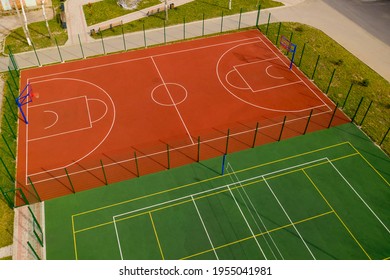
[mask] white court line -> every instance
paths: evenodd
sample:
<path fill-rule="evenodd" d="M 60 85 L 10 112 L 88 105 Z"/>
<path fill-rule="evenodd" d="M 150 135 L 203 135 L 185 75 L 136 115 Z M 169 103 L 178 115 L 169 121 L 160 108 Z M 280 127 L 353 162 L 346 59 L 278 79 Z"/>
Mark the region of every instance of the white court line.
<path fill-rule="evenodd" d="M 31 142 L 45 139 L 62 135 L 73 133 L 79 131 L 90 129 L 92 128 L 92 125 L 91 118 L 88 106 L 87 97 L 85 96 L 81 96 L 79 97 L 66 99 L 57 101 L 40 104 L 34 106 L 34 107 L 43 106 L 44 106 L 57 103 L 66 102 L 70 100 L 73 100 L 82 98 L 85 100 L 87 108 L 87 112 L 89 121 L 89 126 L 87 126 L 77 129 L 75 129 L 54 134 L 52 134 L 45 136 L 27 139 L 27 142 Z M 58 119 L 58 115 L 55 113 L 57 115 L 57 119 Z M 51 125 L 52 126 L 55 124 Z"/>
<path fill-rule="evenodd" d="M 50 113 L 54 115 L 56 117 L 54 122 L 50 125 L 44 128 L 44 129 L 48 129 L 52 127 L 57 123 L 59 118 L 58 114 L 54 111 L 47 110 L 43 112 L 46 113 Z"/>
<path fill-rule="evenodd" d="M 276 58 L 271 58 L 268 60 L 279 59 L 287 68 L 288 66 L 284 62 L 280 56 L 276 53 L 260 38 L 259 39 L 260 42 L 248 42 L 236 45 L 232 47 L 223 53 L 220 57 L 217 63 L 216 68 L 216 73 L 217 77 L 221 84 L 226 90 L 228 92 L 236 98 L 241 101 L 252 106 L 270 111 L 277 112 L 301 112 L 306 111 L 311 109 L 312 108 L 307 108 L 300 110 L 283 110 L 273 109 L 251 103 L 241 98 L 229 90 L 225 85 L 220 76 L 219 70 L 219 66 L 221 62 L 223 57 L 230 52 L 235 48 L 245 45 L 252 44 L 262 43 L 263 44 L 274 54 Z M 304 83 L 307 88 L 313 93 L 314 93 L 317 98 L 323 105 L 320 105 L 327 107 L 331 112 L 331 108 L 310 88 L 307 83 L 304 82 L 294 70 L 291 70 L 300 81 Z M 251 62 L 254 63 L 258 63 L 256 62 Z M 239 64 L 242 65 L 246 65 L 244 64 Z M 244 78 L 243 80 L 246 82 Z"/>
<path fill-rule="evenodd" d="M 117 241 L 120 254 L 121 260 L 123 260 L 123 255 L 121 245 L 118 231 L 115 219 L 115 215 L 113 218 L 113 221 L 114 225 Z"/>
<path fill-rule="evenodd" d="M 191 198 L 195 207 L 199 217 L 204 229 L 210 243 L 210 245 L 211 245 L 215 255 L 217 259 L 218 261 L 219 259 L 219 258 L 216 251 L 211 239 L 204 222 L 201 215 L 199 211 L 196 203 L 192 195 Z"/>
<path fill-rule="evenodd" d="M 246 88 L 242 87 L 239 87 L 234 85 L 230 82 L 228 78 L 229 76 L 232 72 L 236 72 L 236 70 L 234 69 L 230 71 L 226 74 L 225 79 L 228 84 L 233 87 L 241 90 L 251 90 L 251 88 L 247 87 Z M 245 81 L 244 81 L 245 83 L 247 82 Z"/>
<path fill-rule="evenodd" d="M 316 260 L 316 259 L 312 252 L 305 241 L 300 233 L 293 222 L 283 206 L 273 191 L 268 182 L 265 178 L 264 176 L 262 177 L 264 181 L 268 187 L 268 188 L 271 192 L 286 216 L 297 233 L 307 249 L 311 255 L 314 260 Z"/>
<path fill-rule="evenodd" d="M 331 161 L 327 158 L 327 160 L 334 169 L 347 184 L 350 188 L 357 196 L 369 210 L 374 216 L 382 225 L 386 230 L 390 235 L 390 230 L 371 208 L 368 204 L 359 194 L 353 187 L 351 184 L 342 174 Z"/>
<path fill-rule="evenodd" d="M 105 113 L 99 118 L 93 121 L 90 122 L 93 123 L 94 123 L 99 121 L 105 117 L 108 111 L 108 107 L 106 103 L 103 101 L 99 99 L 93 98 L 89 98 L 91 99 L 87 99 L 87 101 L 98 101 L 104 104 L 105 106 Z"/>
<path fill-rule="evenodd" d="M 36 107 L 45 106 L 52 104 L 63 102 L 66 102 L 71 100 L 80 99 L 82 98 L 87 99 L 87 96 L 85 95 L 80 95 L 80 96 L 69 98 L 53 101 L 39 104 L 35 105 L 31 105 L 28 107 L 32 108 Z"/>
<path fill-rule="evenodd" d="M 194 143 L 194 142 L 192 138 L 190 133 L 189 132 L 188 128 L 183 119 L 179 110 L 178 109 L 176 104 L 167 86 L 167 85 L 164 80 L 160 71 L 159 70 L 157 65 L 156 64 L 156 63 L 152 56 L 151 59 L 159 75 L 161 80 L 164 85 L 166 90 L 177 113 L 185 129 L 187 134 L 189 137 L 189 138 L 193 145 Z"/>
<path fill-rule="evenodd" d="M 269 73 L 269 70 L 272 66 L 273 68 L 273 65 L 269 65 L 265 70 L 266 74 L 272 78 L 277 79 L 283 79 L 286 77 L 282 76 L 275 76 Z"/>
<path fill-rule="evenodd" d="M 330 111 L 331 109 L 318 95 L 301 77 L 295 72 L 294 68 L 293 68 L 289 71 L 292 71 L 298 79 L 302 81 L 311 92 L 315 94 L 318 99 L 327 107 L 328 107 Z M 262 41 L 270 51 L 274 53 L 286 67 L 289 67 L 289 65 L 285 63 L 281 57 L 270 47 L 263 41 Z M 321 92 L 322 92 L 313 82 L 312 84 Z M 330 100 L 329 97 L 328 99 Z"/>
<path fill-rule="evenodd" d="M 106 134 L 100 142 L 90 151 L 84 155 L 80 158 L 67 165 L 52 169 L 34 173 L 29 174 L 28 169 L 28 157 L 29 129 L 29 125 L 26 125 L 26 170 L 25 168 L 26 176 L 26 185 L 29 185 L 28 178 L 30 176 L 36 175 L 63 169 L 68 167 L 82 160 L 87 157 L 100 147 L 110 134 L 114 126 L 116 118 L 116 110 L 115 105 L 111 97 L 104 89 L 97 85 L 91 82 L 79 79 L 69 78 L 53 78 L 46 81 L 63 80 L 68 80 L 75 81 L 88 84 L 96 88 L 105 94 L 110 101 L 113 109 L 113 115 L 111 125 Z M 54 180 L 63 176 L 57 176 L 57 177 L 46 180 L 43 181 Z M 28 117 L 29 103 L 27 105 L 26 112 Z M 39 81 L 31 83 L 36 83 L 43 82 L 45 81 Z M 88 172 L 87 170 L 83 172 Z M 30 83 L 29 78 L 28 81 Z"/>
<path fill-rule="evenodd" d="M 267 258 L 255 235 L 245 216 L 242 211 L 242 210 L 237 201 L 234 195 L 229 186 L 227 186 L 228 189 L 233 199 L 241 214 L 252 235 L 257 245 L 260 250 L 260 251 L 265 259 L 266 261 L 267 259 Z"/>
<path fill-rule="evenodd" d="M 285 259 L 284 258 L 281 252 L 272 237 L 271 233 L 266 226 L 257 209 L 253 203 L 251 199 L 247 193 L 243 185 L 241 184 L 239 179 L 235 171 L 229 162 L 228 162 L 226 170 L 229 172 L 229 176 L 233 182 L 235 182 L 231 175 L 231 174 L 228 170 L 229 166 L 240 187 L 244 193 L 248 200 L 252 208 L 255 211 L 256 215 L 260 221 L 266 232 L 268 232 L 268 235 L 279 254 L 282 258 L 283 261 Z M 277 256 L 276 256 L 267 239 L 265 234 L 263 234 L 264 241 L 265 241 L 273 255 L 275 259 L 276 260 L 277 260 Z M 249 211 L 249 212 L 257 227 L 261 234 L 262 233 L 263 233 L 262 229 L 261 229 L 252 213 L 252 211 Z M 247 209 L 250 209 L 238 188 L 237 188 L 242 200 L 244 203 Z"/>

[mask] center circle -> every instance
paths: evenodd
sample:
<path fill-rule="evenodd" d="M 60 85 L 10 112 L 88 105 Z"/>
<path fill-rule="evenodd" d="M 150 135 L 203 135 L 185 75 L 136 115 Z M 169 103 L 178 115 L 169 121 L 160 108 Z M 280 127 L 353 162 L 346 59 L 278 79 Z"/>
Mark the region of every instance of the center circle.
<path fill-rule="evenodd" d="M 153 101 L 160 105 L 165 106 L 175 106 L 180 104 L 186 100 L 187 96 L 187 91 L 182 85 L 174 83 L 165 83 L 157 86 L 152 90 L 151 97 Z"/>

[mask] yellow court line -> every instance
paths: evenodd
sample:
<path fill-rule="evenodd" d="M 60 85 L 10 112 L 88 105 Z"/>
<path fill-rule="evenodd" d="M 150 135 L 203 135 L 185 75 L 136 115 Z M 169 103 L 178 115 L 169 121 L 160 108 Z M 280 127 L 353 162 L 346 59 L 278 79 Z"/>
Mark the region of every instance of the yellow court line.
<path fill-rule="evenodd" d="M 390 255 L 389 257 L 382 259 L 385 260 L 390 260 Z"/>
<path fill-rule="evenodd" d="M 75 259 L 78 260 L 77 244 L 76 243 L 76 234 L 74 226 L 74 220 L 73 216 L 71 217 L 72 221 L 72 225 L 73 241 L 75 255 Z"/>
<path fill-rule="evenodd" d="M 187 203 L 192 202 L 191 198 L 180 202 L 175 203 L 165 206 L 151 210 L 146 210 L 142 212 L 128 216 L 124 218 L 117 219 L 116 222 L 119 222 L 133 218 L 144 215 L 150 212 L 156 212 L 183 204 Z M 293 173 L 300 172 L 302 169 L 301 167 L 297 167 L 297 169 L 289 171 L 275 175 L 267 177 L 267 180 L 269 180 L 284 176 Z M 234 190 L 243 187 L 247 187 L 261 182 L 265 180 L 263 178 L 259 178 L 259 179 L 251 182 L 245 183 L 235 187 L 232 187 L 231 190 Z M 194 198 L 195 200 L 199 200 L 211 196 L 226 192 L 228 192 L 228 189 L 223 189 L 216 192 L 211 192 L 207 194 Z M 104 223 L 85 228 L 75 231 L 77 233 L 85 231 L 112 224 L 114 222 L 112 221 Z M 321 166 L 319 165 L 329 164 L 329 161 L 326 161 L 312 165 L 309 165 L 303 169 L 308 169 L 314 167 Z M 332 162 L 343 159 L 349 157 L 358 155 L 357 153 L 345 156 L 331 160 Z"/>
<path fill-rule="evenodd" d="M 257 234 L 253 236 L 253 235 L 222 245 L 218 246 L 213 249 L 209 249 L 183 258 L 180 260 L 184 260 L 188 259 L 207 253 L 211 252 L 215 249 L 216 250 L 228 247 L 248 240 L 268 234 L 296 225 L 327 215 L 333 213 L 333 211 L 330 211 L 320 214 L 292 223 L 282 226 L 263 232 Z"/>
<path fill-rule="evenodd" d="M 359 242 L 357 239 L 338 214 L 331 205 L 326 198 L 322 193 L 317 186 L 313 181 L 310 176 L 306 173 L 304 169 L 302 169 L 303 174 L 304 173 L 311 183 L 322 197 L 327 204 L 332 210 L 335 214 L 336 216 L 348 232 L 358 245 L 370 260 L 371 260 L 371 258 L 368 254 L 364 248 Z"/>
<path fill-rule="evenodd" d="M 348 142 L 347 142 L 363 159 L 364 160 L 365 160 L 368 165 L 381 177 L 388 186 L 390 186 L 390 184 L 381 174 L 365 157 L 357 150 L 358 149 L 354 147 L 352 143 Z"/>
<path fill-rule="evenodd" d="M 156 238 L 162 259 L 163 260 L 165 260 L 163 252 L 157 232 L 153 219 L 152 214 L 153 213 L 149 212 L 149 216 L 151 221 L 154 232 Z"/>
<path fill-rule="evenodd" d="M 214 180 L 219 179 L 228 175 L 229 174 L 220 175 L 199 181 L 190 183 L 166 190 L 147 195 L 131 199 L 116 203 L 97 208 L 82 212 L 72 215 L 73 216 L 78 216 L 102 210 L 120 205 L 136 201 L 141 199 L 146 198 L 165 193 L 174 191 L 194 185 L 203 183 Z M 273 161 L 257 165 L 247 168 L 236 171 L 236 173 L 239 173 L 265 166 L 291 159 L 310 154 L 340 146 L 342 145 L 349 144 L 349 142 L 343 142 L 341 143 L 335 144 L 307 152 L 297 154 L 293 156 L 288 157 Z"/>

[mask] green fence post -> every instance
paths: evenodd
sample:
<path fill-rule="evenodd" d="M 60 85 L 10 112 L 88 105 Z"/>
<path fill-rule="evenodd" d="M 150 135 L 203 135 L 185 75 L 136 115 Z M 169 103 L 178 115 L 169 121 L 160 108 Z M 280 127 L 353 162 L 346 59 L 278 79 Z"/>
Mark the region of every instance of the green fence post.
<path fill-rule="evenodd" d="M 374 101 L 371 101 L 362 119 L 360 123 L 360 125 L 361 127 L 368 113 L 373 102 Z"/>
<path fill-rule="evenodd" d="M 317 68 L 320 58 L 320 55 L 318 55 L 317 60 L 315 65 L 314 70 L 311 77 L 311 80 L 314 80 L 314 78 Z"/>
<path fill-rule="evenodd" d="M 54 37 L 56 45 L 59 55 L 61 61 L 63 64 L 64 61 L 61 53 L 60 50 L 57 39 L 55 38 L 57 37 Z"/>
<path fill-rule="evenodd" d="M 350 87 L 345 99 L 343 104 L 341 108 L 344 108 L 346 104 L 348 98 L 351 92 L 352 88 L 354 84 L 352 82 L 350 86 Z"/>
<path fill-rule="evenodd" d="M 270 23 L 271 13 L 269 13 L 268 18 L 266 30 L 266 37 L 268 35 L 269 25 Z"/>
<path fill-rule="evenodd" d="M 184 41 L 186 38 L 185 34 L 186 32 L 185 28 L 186 20 L 185 22 L 185 17 L 183 17 L 183 37 Z"/>
<path fill-rule="evenodd" d="M 39 201 L 40 202 L 42 201 L 33 183 L 30 177 L 28 175 L 28 179 L 31 186 Z"/>
<path fill-rule="evenodd" d="M 303 57 L 306 45 L 306 43 L 304 43 L 300 58 L 300 60 L 298 66 L 299 68 L 301 66 L 301 62 Z"/>
<path fill-rule="evenodd" d="M 29 247 L 32 251 L 37 260 L 41 260 L 37 253 L 34 249 L 29 241 L 27 241 L 27 243 Z"/>
<path fill-rule="evenodd" d="M 146 49 L 147 46 L 146 33 L 145 29 L 145 25 L 143 22 L 143 29 L 144 41 L 144 45 Z"/>
<path fill-rule="evenodd" d="M 256 21 L 256 26 L 258 29 L 259 18 L 260 20 L 261 3 L 258 7 L 258 9 Z"/>
<path fill-rule="evenodd" d="M 134 156 L 136 168 L 137 177 L 140 177 L 139 169 L 137 156 L 136 153 L 137 152 L 134 152 Z"/>
<path fill-rule="evenodd" d="M 256 126 L 253 140 L 252 147 L 253 149 L 255 146 L 257 137 L 259 125 L 259 121 L 258 123 L 257 121 Z"/>
<path fill-rule="evenodd" d="M 381 141 L 379 145 L 380 147 L 382 145 L 386 138 L 390 130 L 390 126 L 387 131 Z"/>
<path fill-rule="evenodd" d="M 281 129 L 280 134 L 278 140 L 279 142 L 281 140 L 283 131 L 284 129 L 285 124 L 286 120 L 286 116 L 284 116 L 284 118 Z"/>
<path fill-rule="evenodd" d="M 244 9 L 240 8 L 239 21 L 238 26 L 238 30 L 239 30 L 241 26 L 242 12 L 242 10 Z"/>
<path fill-rule="evenodd" d="M 42 65 L 40 61 L 37 53 L 36 50 L 35 46 L 33 42 L 31 42 L 32 44 L 33 49 L 36 57 L 37 58 L 38 66 L 41 67 Z"/>
<path fill-rule="evenodd" d="M 163 21 L 163 25 L 164 35 L 164 44 L 166 44 L 166 25 L 165 21 Z"/>
<path fill-rule="evenodd" d="M 16 139 L 16 135 L 11 126 L 9 122 L 7 117 L 6 116 L 5 114 L 4 117 L 4 118 L 8 126 L 8 128 L 9 128 L 12 135 L 14 139 Z"/>
<path fill-rule="evenodd" d="M 336 68 L 334 68 L 334 69 L 331 76 L 328 86 L 326 90 L 326 94 L 328 94 L 332 81 L 334 77 L 335 71 L 336 73 Z"/>
<path fill-rule="evenodd" d="M 67 176 L 69 182 L 73 192 L 74 194 L 75 192 L 74 186 L 72 182 L 69 174 L 67 170 L 67 168 L 65 168 L 65 172 Z"/>
<path fill-rule="evenodd" d="M 278 42 L 280 34 L 282 23 L 281 21 L 279 24 L 279 26 L 278 31 L 276 39 L 275 45 L 278 45 Z"/>
<path fill-rule="evenodd" d="M 84 53 L 81 41 L 80 36 L 78 33 L 78 38 L 81 50 L 82 54 L 82 57 L 85 59 L 86 58 Z"/>
<path fill-rule="evenodd" d="M 2 138 L 4 141 L 4 142 L 6 145 L 10 153 L 12 158 L 15 159 L 15 156 L 6 139 L 3 134 L 1 134 Z"/>
<path fill-rule="evenodd" d="M 202 36 L 204 36 L 204 32 L 205 20 L 205 15 L 203 12 L 202 23 Z"/>
<path fill-rule="evenodd" d="M 102 42 L 103 53 L 106 54 L 106 53 L 103 37 L 103 33 L 104 32 L 100 31 L 101 42 Z"/>
<path fill-rule="evenodd" d="M 108 185 L 108 183 L 105 170 L 104 165 L 101 159 L 100 161 L 104 177 L 105 183 L 105 185 Z"/>
<path fill-rule="evenodd" d="M 355 111 L 355 112 L 351 120 L 351 122 L 354 122 L 355 118 L 356 117 L 361 105 L 363 101 L 364 97 L 361 98 L 356 110 Z"/>
<path fill-rule="evenodd" d="M 123 42 L 124 46 L 124 50 L 127 51 L 127 49 L 125 37 L 124 32 L 123 23 L 122 21 L 121 27 Z"/>
<path fill-rule="evenodd" d="M 227 134 L 226 143 L 225 156 L 228 152 L 228 147 L 230 135 L 230 129 L 228 129 Z"/>
<path fill-rule="evenodd" d="M 169 171 L 170 167 L 170 151 L 169 144 L 167 144 L 167 168 Z"/>
<path fill-rule="evenodd" d="M 304 130 L 303 135 L 305 135 L 307 131 L 313 112 L 313 109 L 311 109 L 307 122 Z"/>
<path fill-rule="evenodd" d="M 15 183 L 15 179 L 11 174 L 9 170 L 5 164 L 2 158 L 0 156 L 0 161 L 5 169 L 9 178 L 12 183 Z"/>
<path fill-rule="evenodd" d="M 222 9 L 221 18 L 221 22 L 220 33 L 224 32 L 223 31 L 223 25 L 224 13 Z"/>
<path fill-rule="evenodd" d="M 198 145 L 196 146 L 198 146 L 197 153 L 197 162 L 201 161 L 200 160 L 200 144 L 201 144 L 200 140 L 200 136 L 198 136 L 198 142 L 197 140 Z"/>
<path fill-rule="evenodd" d="M 330 121 L 327 128 L 330 128 L 331 126 L 331 124 L 337 111 L 338 105 L 338 103 L 336 103 L 336 105 L 331 117 Z"/>

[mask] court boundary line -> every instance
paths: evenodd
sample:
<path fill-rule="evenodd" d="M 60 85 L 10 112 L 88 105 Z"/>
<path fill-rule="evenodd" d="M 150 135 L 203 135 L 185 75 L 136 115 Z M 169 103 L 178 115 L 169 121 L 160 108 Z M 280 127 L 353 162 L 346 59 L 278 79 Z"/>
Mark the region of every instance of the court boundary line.
<path fill-rule="evenodd" d="M 300 168 L 274 176 L 273 176 L 268 179 L 271 179 L 277 177 L 286 175 L 293 172 L 297 172 L 314 167 L 325 164 L 328 164 L 338 160 L 343 159 L 354 156 L 359 155 L 358 153 L 354 153 L 352 154 L 344 155 L 344 156 L 331 160 L 327 157 L 310 162 L 310 163 L 314 162 L 318 162 L 321 160 L 325 160 L 324 162 L 315 164 L 310 166 L 310 165 L 304 168 Z M 286 168 L 279 170 L 279 172 L 277 171 L 270 172 L 269 174 L 273 174 L 282 172 L 281 170 L 288 170 L 293 168 L 294 167 L 305 165 L 308 165 L 308 163 L 306 164 L 301 164 L 294 166 L 290 166 L 290 168 Z M 322 148 L 316 150 L 322 150 L 326 149 L 330 147 L 336 147 L 344 144 L 348 144 L 350 145 L 352 144 L 348 142 L 345 142 Z M 201 193 L 214 191 L 217 189 L 222 188 L 228 186 L 228 187 L 232 184 L 226 184 L 226 185 L 215 188 L 214 189 L 202 192 Z M 76 231 L 73 231 L 74 237 L 75 239 L 76 237 L 76 233 L 84 231 L 89 230 L 88 228 L 84 229 L 83 229 Z M 130 218 L 148 213 L 150 213 L 150 210 L 149 212 L 141 213 L 127 218 Z M 74 217 L 79 215 L 81 213 L 77 213 L 79 214 L 72 215 L 72 223 Z M 219 192 L 215 192 L 209 195 L 215 195 L 221 192 L 220 190 Z M 154 209 L 153 211 L 163 210 L 162 209 L 167 207 L 164 207 L 161 209 Z M 136 212 L 140 211 L 140 209 L 138 209 L 129 212 Z M 254 183 L 258 183 L 260 181 L 256 181 L 246 185 L 249 185 Z M 183 197 L 179 198 L 174 200 L 182 200 L 185 198 Z M 151 206 L 145 208 L 153 208 L 158 204 Z M 255 177 L 259 177 L 259 176 L 255 176 L 251 178 L 250 179 L 250 180 L 254 180 Z M 188 201 L 182 201 L 180 204 L 190 202 Z M 193 196 L 198 194 L 190 194 L 191 197 L 193 200 Z M 275 229 L 265 232 L 268 233 L 274 231 Z M 92 227 L 90 227 L 90 229 L 98 227 L 96 225 Z M 200 198 L 195 198 L 197 199 L 201 199 L 204 197 L 198 197 Z M 268 174 L 260 176 L 261 177 L 263 177 L 267 175 Z M 248 181 L 249 179 L 245 179 L 247 180 L 241 180 L 244 181 Z M 102 225 L 106 225 L 109 223 L 104 223 L 106 224 L 102 224 Z M 309 176 L 309 180 L 312 181 L 310 177 Z M 260 232 L 260 234 L 266 234 L 264 233 Z M 234 242 L 238 242 L 241 240 L 238 240 Z M 241 170 L 237 172 L 242 172 L 242 170 Z M 333 210 L 329 212 L 334 212 L 334 210 Z M 253 236 L 249 238 L 249 239 L 253 238 Z M 116 215 L 119 216 L 124 214 L 119 214 L 121 215 Z M 254 165 L 251 169 L 255 167 Z M 234 189 L 235 189 L 239 187 L 235 187 Z M 176 205 L 172 205 L 170 206 L 174 206 Z M 297 154 L 295 157 L 298 156 Z M 186 256 L 184 259 L 187 258 Z M 310 152 L 313 153 L 313 151 Z M 120 221 L 119 219 L 118 222 Z M 74 230 L 74 226 L 73 229 Z"/>
<path fill-rule="evenodd" d="M 204 191 L 181 197 L 168 201 L 163 202 L 137 209 L 124 213 L 118 214 L 113 217 L 113 221 L 109 224 L 114 223 L 117 239 L 118 246 L 120 246 L 119 250 L 121 255 L 121 259 L 123 260 L 123 254 L 121 246 L 119 234 L 116 223 L 134 218 L 154 212 L 163 210 L 169 207 L 175 207 L 185 203 L 189 203 L 194 200 L 194 196 L 207 193 L 207 194 L 196 198 L 196 200 L 201 199 L 210 196 L 217 195 L 223 192 L 231 192 L 230 185 L 235 185 L 235 181 L 231 184 L 222 185 L 216 188 L 209 190 Z M 279 170 L 275 170 L 266 174 L 270 175 L 282 172 L 286 170 L 294 169 L 291 171 L 282 173 L 275 176 L 270 177 L 271 180 L 276 177 L 288 175 L 292 172 L 300 172 L 302 168 L 296 168 L 305 165 L 309 165 L 305 168 L 311 168 L 319 165 L 320 164 L 310 165 L 312 162 L 308 162 L 305 164 L 300 164 L 296 166 L 292 166 Z M 263 175 L 259 176 L 255 176 L 241 181 L 253 181 L 247 185 L 258 183 L 265 180 Z M 253 234 L 240 240 L 250 239 L 254 238 L 256 240 L 257 235 L 264 233 L 260 232 L 260 233 L 255 235 Z M 313 161 L 313 162 L 317 162 L 323 160 L 322 164 L 328 163 L 325 158 L 324 158 Z M 128 217 L 118 219 L 116 218 L 125 215 L 132 214 L 137 213 Z M 76 233 L 83 232 L 90 229 L 84 229 L 74 232 Z M 289 219 L 290 223 L 285 226 L 290 226 L 295 223 L 290 220 Z M 167 204 L 169 205 L 163 207 L 155 208 Z M 261 178 L 264 180 L 255 180 Z M 141 212 L 144 210 L 150 210 L 148 211 Z M 177 203 L 173 203 L 173 202 L 181 201 Z M 239 242 L 237 240 L 232 243 Z M 235 190 L 239 187 L 234 187 Z M 93 226 L 94 229 L 98 226 Z M 219 190 L 216 193 L 215 190 Z M 270 231 L 274 231 L 274 229 Z M 190 196 L 191 200 L 189 198 Z"/>
<path fill-rule="evenodd" d="M 323 194 L 313 180 L 307 173 L 304 169 L 300 170 L 302 171 L 309 181 L 314 187 L 316 190 L 321 196 L 330 209 L 331 209 L 337 218 L 347 231 L 354 240 L 366 255 L 371 261 L 371 257 L 368 254 L 364 248 L 357 239 L 349 228 L 341 218 Z"/>
<path fill-rule="evenodd" d="M 207 236 L 211 246 L 217 259 L 218 261 L 219 259 L 218 254 L 216 252 L 215 247 L 211 239 L 204 222 L 199 210 L 195 201 L 192 195 L 191 194 L 191 198 L 197 212 L 200 220 L 203 226 L 205 232 Z"/>
<path fill-rule="evenodd" d="M 279 200 L 266 179 L 265 176 L 262 176 L 263 180 L 274 197 L 281 208 L 285 215 L 293 226 L 293 227 L 297 233 L 304 245 L 307 249 L 314 260 L 316 260 L 316 258 L 308 246 L 301 234 L 293 223 L 293 222 L 285 209 L 282 204 Z"/>

